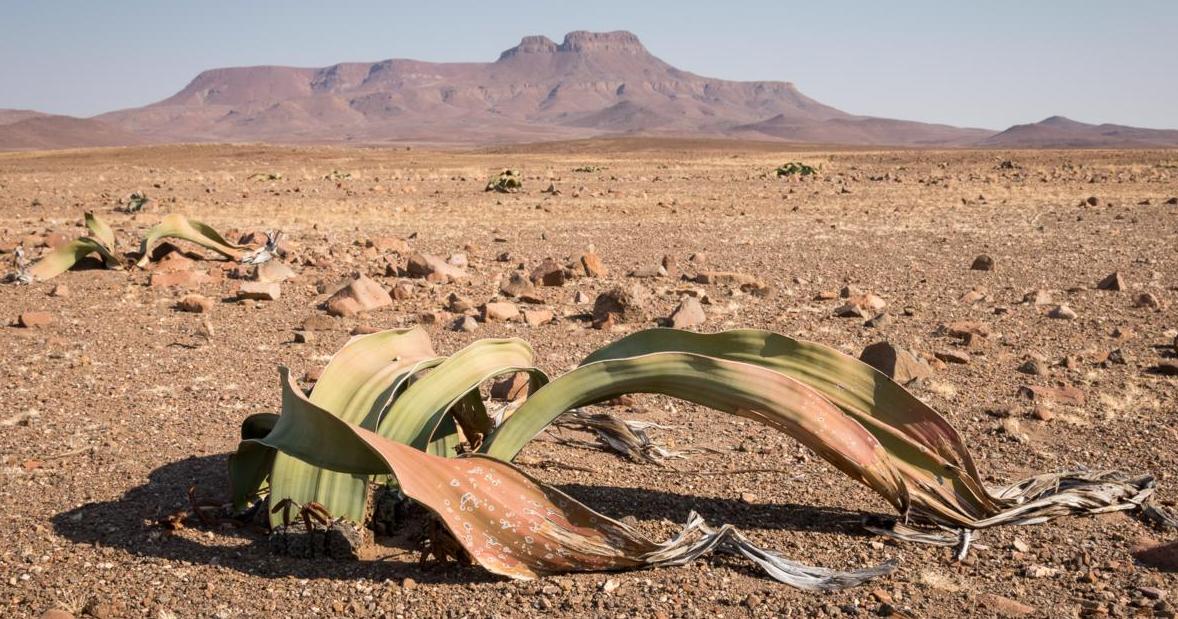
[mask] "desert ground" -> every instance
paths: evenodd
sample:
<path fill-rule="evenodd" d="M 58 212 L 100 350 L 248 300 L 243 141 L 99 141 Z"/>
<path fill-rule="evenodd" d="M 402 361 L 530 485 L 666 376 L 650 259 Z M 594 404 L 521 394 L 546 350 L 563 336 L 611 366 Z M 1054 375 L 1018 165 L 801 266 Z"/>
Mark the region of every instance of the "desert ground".
<path fill-rule="evenodd" d="M 898 572 L 857 588 L 825 594 L 796 590 L 764 577 L 742 559 L 715 555 L 684 567 L 617 573 L 580 573 L 516 583 L 471 566 L 419 562 L 420 551 L 406 543 L 359 562 L 272 555 L 264 532 L 167 518 L 188 508 L 190 486 L 205 498 L 227 497 L 226 462 L 247 414 L 279 410 L 278 365 L 301 377 L 322 367 L 358 327 L 393 328 L 422 324 L 440 352 L 451 353 L 477 338 L 515 336 L 529 340 L 549 374 L 567 371 L 592 350 L 670 315 L 687 289 L 706 296 L 703 332 L 757 326 L 857 354 L 883 340 L 927 358 L 933 374 L 909 387 L 961 430 L 988 482 L 1001 483 L 1048 471 L 1113 468 L 1157 476 L 1159 505 L 1178 502 L 1178 379 L 1156 369 L 1174 361 L 1178 319 L 1178 151 L 893 151 L 804 149 L 732 142 L 609 140 L 459 152 L 331 147 L 169 146 L 0 154 L 0 260 L 11 262 L 13 248 L 80 236 L 83 211 L 93 210 L 111 223 L 125 252 L 165 213 L 187 213 L 232 236 L 280 228 L 288 244 L 287 263 L 298 273 L 275 300 L 237 300 L 233 266 L 194 246 L 176 243 L 195 256 L 191 286 L 152 286 L 150 270 L 114 271 L 87 264 L 48 281 L 0 287 L 0 617 L 35 617 L 52 608 L 92 617 L 586 617 L 836 617 L 877 616 L 1175 617 L 1178 593 L 1176 568 L 1135 560 L 1134 551 L 1178 540 L 1178 535 L 1121 513 L 983 530 L 966 561 L 955 561 L 950 548 L 896 543 L 863 532 L 864 514 L 891 514 L 889 505 L 786 437 L 756 424 L 661 396 L 639 395 L 599 410 L 671 426 L 651 433 L 666 445 L 695 452 L 662 465 L 635 462 L 549 432 L 530 444 L 517 461 L 525 471 L 658 538 L 673 534 L 693 509 L 715 524 L 732 523 L 758 542 L 798 560 L 834 568 L 863 567 L 896 558 Z M 495 298 L 508 274 L 550 258 L 564 263 L 593 247 L 609 274 L 535 289 L 551 321 L 476 321 L 472 331 L 456 329 L 448 298 L 453 292 L 478 306 Z M 330 317 L 321 306 L 331 285 L 358 271 L 401 293 L 391 307 L 353 317 Z M 640 285 L 651 293 L 645 319 L 596 330 L 587 317 L 597 294 L 616 285 Z M 407 258 L 394 240 L 442 258 L 465 253 L 471 277 L 449 284 L 396 276 Z M 844 286 L 876 294 L 886 302 L 885 320 L 835 316 Z M 750 274 L 769 286 L 765 296 L 685 280 L 704 268 Z M 523 171 L 523 192 L 483 192 L 488 177 L 507 167 Z M 794 160 L 821 167 L 815 179 L 776 178 L 773 168 Z M 959 320 L 982 323 L 991 334 L 964 344 L 944 327 Z M 194 292 L 213 301 L 205 314 L 179 311 L 176 302 Z M 138 215 L 115 211 L 131 191 L 152 199 Z M 1025 386 L 1065 388 L 1056 399 L 1026 397 Z M 43 327 L 17 326 L 27 312 L 49 313 Z M 1123 290 L 1098 290 L 1097 283 L 1117 271 Z M 992 270 L 971 269 L 979 254 L 992 257 Z M 1049 317 L 1062 304 L 1074 317 Z"/>

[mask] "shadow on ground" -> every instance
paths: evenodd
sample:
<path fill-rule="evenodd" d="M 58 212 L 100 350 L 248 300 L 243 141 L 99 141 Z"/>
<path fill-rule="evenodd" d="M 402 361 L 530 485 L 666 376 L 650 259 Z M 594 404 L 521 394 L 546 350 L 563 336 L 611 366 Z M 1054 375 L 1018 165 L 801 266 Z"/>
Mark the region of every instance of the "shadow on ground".
<path fill-rule="evenodd" d="M 418 552 L 388 548 L 381 558 L 361 561 L 292 558 L 271 553 L 268 538 L 264 530 L 227 524 L 210 528 L 188 519 L 191 526 L 173 534 L 156 522 L 188 506 L 187 491 L 195 483 L 206 495 L 226 487 L 227 454 L 214 456 L 193 457 L 157 468 L 150 474 L 148 483 L 129 489 L 120 499 L 86 504 L 53 517 L 54 531 L 73 542 L 120 549 L 132 555 L 221 566 L 254 576 L 277 577 L 397 580 L 409 577 L 424 583 L 464 583 L 493 581 L 498 578 L 477 567 L 448 564 L 418 564 Z M 769 529 L 857 534 L 863 514 L 838 509 L 787 504 L 743 504 L 730 500 L 632 488 L 620 488 L 574 484 L 562 486 L 561 490 L 616 519 L 630 514 L 641 520 L 684 521 L 693 508 L 714 525 L 729 523 L 746 530 Z"/>

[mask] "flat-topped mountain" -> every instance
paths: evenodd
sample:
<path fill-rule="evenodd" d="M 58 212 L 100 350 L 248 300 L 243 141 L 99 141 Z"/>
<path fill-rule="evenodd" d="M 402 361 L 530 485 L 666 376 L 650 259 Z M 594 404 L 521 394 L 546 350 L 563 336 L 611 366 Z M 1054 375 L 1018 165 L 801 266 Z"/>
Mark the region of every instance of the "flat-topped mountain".
<path fill-rule="evenodd" d="M 1007 148 L 1178 147 L 1178 131 L 1080 123 L 1059 117 L 997 131 L 855 115 L 818 102 L 785 81 L 734 81 L 705 77 L 674 67 L 653 55 L 632 32 L 569 32 L 559 44 L 545 36 L 527 36 L 492 62 L 429 62 L 406 59 L 344 63 L 318 68 L 263 66 L 212 69 L 198 74 L 181 92 L 144 107 L 115 111 L 89 119 L 49 116 L 25 110 L 0 110 L 0 148 L 46 148 L 162 142 L 228 142 L 487 145 L 578 139 L 605 136 L 658 136 L 684 138 L 728 138 L 814 144 L 929 147 L 969 146 Z"/>
<path fill-rule="evenodd" d="M 855 116 L 807 98 L 790 83 L 773 81 L 739 82 L 704 77 L 676 68 L 654 56 L 629 32 L 596 33 L 579 31 L 567 34 L 559 44 L 545 36 L 529 36 L 488 63 L 437 63 L 401 59 L 306 68 L 267 66 L 206 70 L 174 96 L 149 106 L 106 114 L 99 118 L 155 140 L 243 140 L 377 143 L 398 140 L 476 143 L 572 138 L 621 133 L 692 136 L 742 135 L 755 138 L 857 144 L 967 144 L 991 133 Z"/>

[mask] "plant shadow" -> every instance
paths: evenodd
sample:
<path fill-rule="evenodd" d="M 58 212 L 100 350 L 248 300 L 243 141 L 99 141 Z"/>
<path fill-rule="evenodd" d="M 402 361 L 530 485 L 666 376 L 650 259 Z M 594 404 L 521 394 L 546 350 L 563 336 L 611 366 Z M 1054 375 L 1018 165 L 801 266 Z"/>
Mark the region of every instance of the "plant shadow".
<path fill-rule="evenodd" d="M 189 508 L 188 491 L 195 484 L 203 497 L 210 488 L 227 488 L 227 454 L 193 457 L 159 467 L 150 473 L 146 483 L 130 489 L 117 499 L 87 503 L 52 517 L 55 532 L 76 543 L 120 549 L 134 556 L 222 566 L 249 575 L 267 578 L 293 577 L 300 578 L 365 579 L 376 582 L 409 578 L 425 583 L 467 583 L 494 582 L 502 579 L 476 566 L 431 563 L 419 564 L 419 554 L 405 534 L 376 539 L 378 552 L 361 561 L 298 558 L 272 554 L 267 533 L 259 527 L 247 527 L 234 524 L 205 525 L 190 517 L 181 531 L 173 532 L 159 522 Z M 746 529 L 772 529 L 859 534 L 863 514 L 834 508 L 784 504 L 744 504 L 729 500 L 642 489 L 571 484 L 560 487 L 565 493 L 617 519 L 632 514 L 636 519 L 684 521 L 692 509 L 715 525 L 730 524 Z"/>

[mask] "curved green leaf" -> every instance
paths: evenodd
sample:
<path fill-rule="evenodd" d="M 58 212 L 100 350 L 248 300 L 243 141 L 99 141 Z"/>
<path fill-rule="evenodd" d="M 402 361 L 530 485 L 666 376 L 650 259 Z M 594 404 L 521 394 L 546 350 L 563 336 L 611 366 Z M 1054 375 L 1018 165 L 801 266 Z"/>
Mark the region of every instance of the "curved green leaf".
<path fill-rule="evenodd" d="M 179 214 L 169 214 L 162 219 L 160 223 L 149 230 L 139 249 L 141 256 L 136 266 L 142 269 L 150 260 L 151 252 L 159 241 L 166 238 L 174 238 L 188 241 L 216 252 L 229 259 L 239 259 L 242 252 L 239 246 L 227 241 L 212 227 Z"/>
<path fill-rule="evenodd" d="M 379 417 L 405 386 L 408 378 L 418 371 L 440 363 L 426 333 L 419 328 L 405 330 L 390 330 L 353 338 L 333 357 L 318 380 L 309 399 L 346 422 L 370 429 L 376 428 Z M 271 495 L 274 501 L 289 498 L 300 504 L 316 501 L 334 515 L 358 522 L 364 518 L 366 508 L 368 476 L 349 475 L 311 465 L 284 454 L 279 454 L 274 460 L 271 476 Z M 281 519 L 280 513 L 271 516 L 271 525 L 277 525 Z"/>
<path fill-rule="evenodd" d="M 510 373 L 527 372 L 530 376 L 533 391 L 548 381 L 546 375 L 533 366 L 533 351 L 527 343 L 517 338 L 480 340 L 449 357 L 424 377 L 414 383 L 395 402 L 377 426 L 377 433 L 387 438 L 424 450 L 435 436 L 436 430 L 446 415 L 469 393 L 491 378 Z M 472 420 L 467 426 L 490 429 L 491 423 L 482 410 L 483 420 Z M 481 406 L 473 412 L 481 411 Z"/>
<path fill-rule="evenodd" d="M 903 513 L 907 509 L 909 500 L 906 487 L 891 459 L 875 437 L 810 387 L 779 372 L 755 365 L 689 353 L 656 353 L 625 359 L 607 359 L 582 366 L 556 379 L 530 397 L 513 415 L 488 437 L 481 451 L 490 456 L 506 460 L 512 459 L 524 445 L 564 412 L 572 408 L 630 393 L 643 392 L 665 394 L 760 422 L 787 433 L 853 478 L 873 489 Z"/>

